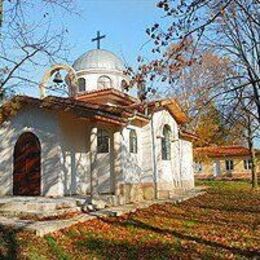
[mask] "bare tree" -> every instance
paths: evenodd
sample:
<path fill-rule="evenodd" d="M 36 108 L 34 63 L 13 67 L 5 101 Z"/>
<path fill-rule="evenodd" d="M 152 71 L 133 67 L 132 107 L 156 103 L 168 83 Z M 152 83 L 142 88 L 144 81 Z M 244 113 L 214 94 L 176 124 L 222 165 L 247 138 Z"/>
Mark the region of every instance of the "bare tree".
<path fill-rule="evenodd" d="M 155 53 L 155 59 L 148 63 L 143 58 L 139 58 L 140 65 L 136 74 L 139 82 L 157 81 L 159 79 L 163 82 L 167 82 L 168 86 L 162 85 L 164 89 L 173 84 L 180 88 L 183 86 L 177 84 L 186 69 L 201 60 L 201 54 L 196 50 L 205 48 L 229 61 L 229 70 L 226 76 L 219 79 L 219 83 L 215 82 L 214 91 L 210 91 L 203 106 L 207 106 L 213 100 L 225 120 L 230 122 L 230 128 L 239 122 L 243 122 L 243 127 L 249 130 L 244 134 L 250 150 L 254 151 L 254 133 L 260 130 L 252 130 L 252 124 L 259 126 L 260 118 L 260 102 L 259 98 L 260 82 L 260 0 L 193 0 L 189 1 L 177 0 L 160 0 L 157 5 L 163 12 L 163 20 L 161 23 L 157 22 L 150 27 L 146 31 L 154 45 L 151 52 Z M 256 182 L 254 177 L 252 182 L 256 187 Z M 227 116 L 226 111 L 233 111 Z M 146 88 L 146 93 L 150 90 Z"/>
<path fill-rule="evenodd" d="M 66 60 L 66 56 L 68 51 L 68 47 L 65 43 L 65 38 L 68 30 L 61 25 L 53 23 L 54 16 L 59 17 L 65 12 L 74 13 L 75 8 L 73 0 L 20 0 L 13 1 L 4 1 L 3 10 L 2 26 L 0 28 L 0 95 L 11 95 L 25 87 L 31 86 L 36 87 L 38 83 L 33 76 L 40 69 L 46 68 L 49 65 L 58 61 Z M 35 18 L 30 15 L 33 11 L 38 14 Z"/>
<path fill-rule="evenodd" d="M 256 140 L 260 140 L 260 125 L 258 121 L 254 115 L 254 112 L 256 112 L 254 102 L 251 98 L 244 98 L 248 95 L 243 92 L 247 92 L 247 90 L 238 89 L 232 93 L 234 97 L 233 100 L 228 102 L 228 104 L 225 104 L 225 109 L 222 110 L 222 117 L 225 119 L 226 123 L 231 129 L 236 127 L 242 127 L 242 131 L 238 132 L 239 136 L 238 137 L 245 140 L 248 148 L 250 150 L 251 164 L 252 186 L 253 188 L 257 188 L 258 184 L 256 168 L 256 158 L 255 153 L 254 144 Z"/>
<path fill-rule="evenodd" d="M 185 68 L 181 71 L 179 79 L 175 83 L 170 85 L 166 90 L 167 94 L 178 96 L 178 100 L 181 104 L 186 113 L 191 117 L 192 122 L 191 126 L 196 128 L 200 115 L 203 110 L 207 109 L 207 106 L 205 106 L 214 94 L 218 93 L 219 86 L 223 83 L 223 79 L 226 78 L 229 73 L 229 61 L 210 52 L 211 51 L 207 51 L 203 53 L 202 52 L 200 61 L 195 62 L 187 68 Z"/>
<path fill-rule="evenodd" d="M 176 73 L 181 71 L 200 59 L 197 49 L 206 47 L 224 57 L 226 57 L 233 66 L 233 71 L 228 78 L 224 78 L 226 87 L 217 93 L 217 96 L 234 91 L 239 88 L 250 88 L 253 100 L 257 109 L 257 118 L 260 123 L 260 108 L 259 93 L 260 81 L 259 77 L 260 67 L 259 57 L 260 49 L 260 4 L 259 0 L 218 0 L 214 1 L 206 0 L 193 0 L 189 1 L 177 0 L 163 0 L 158 2 L 158 7 L 163 10 L 164 14 L 162 24 L 156 23 L 146 30 L 155 47 L 151 50 L 156 54 L 154 59 L 148 64 L 143 64 L 143 59 L 138 58 L 141 62 L 137 75 L 140 80 L 140 71 L 143 76 L 142 81 L 153 80 L 160 77 L 162 81 L 166 80 L 170 83 L 176 80 L 181 73 Z M 168 48 L 173 44 L 178 47 L 174 48 Z M 189 50 L 193 47 L 193 51 Z"/>

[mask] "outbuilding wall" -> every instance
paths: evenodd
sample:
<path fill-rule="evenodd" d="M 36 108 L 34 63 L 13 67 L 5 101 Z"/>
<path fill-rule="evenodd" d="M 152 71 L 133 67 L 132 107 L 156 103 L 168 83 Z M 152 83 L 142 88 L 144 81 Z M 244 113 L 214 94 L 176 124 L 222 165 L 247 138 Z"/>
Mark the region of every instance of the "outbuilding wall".
<path fill-rule="evenodd" d="M 244 160 L 249 160 L 251 156 L 227 156 L 223 157 L 217 157 L 213 158 L 213 157 L 206 158 L 200 162 L 202 168 L 199 172 L 195 170 L 195 177 L 202 178 L 223 177 L 230 177 L 247 178 L 251 178 L 251 170 L 249 169 L 245 169 L 244 166 Z M 226 170 L 226 163 L 225 165 L 226 160 L 233 160 L 234 169 L 229 171 Z M 256 171 L 260 173 L 260 156 L 256 156 Z M 216 164 L 217 164 L 219 168 L 219 172 L 218 176 L 215 176 L 214 172 L 214 168 Z"/>

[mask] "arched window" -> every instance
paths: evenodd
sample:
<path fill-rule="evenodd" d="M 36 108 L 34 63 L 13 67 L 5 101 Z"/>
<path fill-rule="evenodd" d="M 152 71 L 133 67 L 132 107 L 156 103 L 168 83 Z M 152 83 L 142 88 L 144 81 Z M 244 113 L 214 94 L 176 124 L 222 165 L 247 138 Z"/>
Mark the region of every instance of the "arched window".
<path fill-rule="evenodd" d="M 171 130 L 169 126 L 170 125 L 165 125 L 163 129 L 162 146 L 162 160 L 170 160 L 171 158 Z"/>
<path fill-rule="evenodd" d="M 122 80 L 121 83 L 121 89 L 124 91 L 128 91 L 129 86 L 126 80 Z"/>
<path fill-rule="evenodd" d="M 110 140 L 109 135 L 107 131 L 103 129 L 98 129 L 97 134 L 97 152 L 100 153 L 108 153 L 109 151 L 109 142 Z"/>
<path fill-rule="evenodd" d="M 130 153 L 137 153 L 137 135 L 135 130 L 130 130 L 129 137 L 129 145 L 130 147 L 129 146 Z"/>
<path fill-rule="evenodd" d="M 110 88 L 112 87 L 112 83 L 111 79 L 107 76 L 100 76 L 98 80 L 98 89 Z"/>
<path fill-rule="evenodd" d="M 86 80 L 83 78 L 79 78 L 78 80 L 78 84 L 79 92 L 83 92 L 86 91 Z"/>

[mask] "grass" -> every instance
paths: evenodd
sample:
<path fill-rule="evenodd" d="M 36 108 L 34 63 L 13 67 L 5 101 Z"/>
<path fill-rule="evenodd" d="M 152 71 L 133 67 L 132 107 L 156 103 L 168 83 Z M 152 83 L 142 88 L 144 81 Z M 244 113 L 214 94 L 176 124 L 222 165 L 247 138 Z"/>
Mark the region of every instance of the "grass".
<path fill-rule="evenodd" d="M 162 205 L 154 205 L 148 208 L 117 218 L 103 218 L 76 225 L 70 228 L 42 238 L 37 237 L 25 232 L 15 232 L 4 228 L 0 228 L 0 259 L 187 259 L 191 258 L 208 259 L 248 259 L 260 256 L 260 231 L 259 227 L 260 211 L 260 196 L 259 191 L 252 191 L 248 182 L 220 181 L 199 181 L 198 185 L 206 185 L 210 187 L 205 195 L 200 196 L 180 204 L 167 203 Z"/>

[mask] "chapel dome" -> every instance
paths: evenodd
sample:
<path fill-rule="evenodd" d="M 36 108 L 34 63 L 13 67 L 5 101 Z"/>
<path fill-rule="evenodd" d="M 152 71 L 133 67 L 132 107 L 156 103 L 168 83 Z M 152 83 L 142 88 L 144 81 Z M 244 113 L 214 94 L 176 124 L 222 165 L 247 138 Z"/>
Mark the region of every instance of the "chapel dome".
<path fill-rule="evenodd" d="M 102 49 L 94 49 L 87 52 L 82 55 L 74 62 L 73 67 L 76 71 L 87 70 L 92 69 L 107 70 L 120 71 L 124 71 L 125 67 L 123 61 L 113 53 L 109 51 Z"/>

